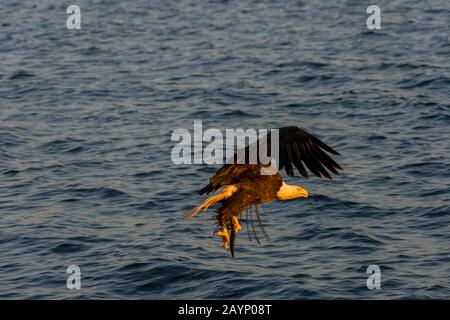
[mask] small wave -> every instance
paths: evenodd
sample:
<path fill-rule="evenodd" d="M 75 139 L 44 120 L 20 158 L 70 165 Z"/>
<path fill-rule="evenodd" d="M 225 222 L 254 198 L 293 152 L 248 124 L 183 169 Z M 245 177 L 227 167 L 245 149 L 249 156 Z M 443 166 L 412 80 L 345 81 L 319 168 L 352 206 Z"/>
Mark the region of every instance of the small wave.
<path fill-rule="evenodd" d="M 2 171 L 2 174 L 7 175 L 5 176 L 13 177 L 20 173 L 20 171 L 12 169 L 13 170 L 6 170 Z"/>
<path fill-rule="evenodd" d="M 354 36 L 357 38 L 392 38 L 393 36 L 385 32 L 377 30 L 364 30 Z"/>
<path fill-rule="evenodd" d="M 17 70 L 19 71 L 15 71 L 9 78 L 11 80 L 19 80 L 21 79 L 35 77 L 35 74 L 31 72 L 23 70 Z"/>
<path fill-rule="evenodd" d="M 121 191 L 117 189 L 104 187 L 98 187 L 96 188 L 81 188 L 73 190 L 73 192 L 79 195 L 87 195 L 91 196 L 96 195 L 100 195 L 101 197 L 106 199 L 111 198 L 125 197 L 129 197 L 129 195 L 125 192 Z"/>
<path fill-rule="evenodd" d="M 197 118 L 208 117 L 212 116 L 212 112 L 207 110 L 201 110 L 199 111 L 191 112 L 190 117 L 195 119 Z"/>
<path fill-rule="evenodd" d="M 82 244 L 66 243 L 61 243 L 63 244 L 59 244 L 52 248 L 51 251 L 55 253 L 63 253 L 61 254 L 68 253 L 72 253 L 82 251 L 87 249 L 87 246 L 86 246 Z"/>
<path fill-rule="evenodd" d="M 26 143 L 27 140 L 24 135 L 19 133 L 13 132 L 10 130 L 0 128 L 0 135 L 1 137 L 0 142 L 0 146 L 8 147 L 17 146 L 21 144 Z"/>
<path fill-rule="evenodd" d="M 418 70 L 427 69 L 437 69 L 441 68 L 440 66 L 420 63 L 404 63 L 388 62 L 384 62 L 380 64 L 375 66 L 378 69 L 384 70 L 389 69 L 413 70 L 420 69 Z"/>
<path fill-rule="evenodd" d="M 434 87 L 447 88 L 450 84 L 450 78 L 443 77 L 439 77 L 435 78 L 422 80 L 418 77 L 415 78 L 401 81 L 399 83 L 402 89 L 424 88 L 430 87 Z"/>
<path fill-rule="evenodd" d="M 380 135 L 372 135 L 366 139 L 369 141 L 375 141 L 386 140 L 387 138 L 386 136 Z"/>
<path fill-rule="evenodd" d="M 158 204 L 154 201 L 150 200 L 144 203 L 138 204 L 136 204 L 132 206 L 138 210 L 149 210 L 154 209 Z"/>
<path fill-rule="evenodd" d="M 444 206 L 446 205 L 434 208 L 421 209 L 424 211 L 421 215 L 423 216 L 430 217 L 435 217 L 450 216 L 450 206 Z"/>
<path fill-rule="evenodd" d="M 434 113 L 432 114 L 427 114 L 420 117 L 420 119 L 425 120 L 433 120 L 446 122 L 450 122 L 450 115 L 448 114 L 438 113 Z"/>
<path fill-rule="evenodd" d="M 75 147 L 64 152 L 69 153 L 78 153 L 84 150 L 85 149 L 81 146 L 76 146 L 78 147 Z"/>
<path fill-rule="evenodd" d="M 246 113 L 246 112 L 239 110 L 234 110 L 232 111 L 226 111 L 220 114 L 219 116 L 222 117 L 253 117 L 258 116 L 258 115 Z"/>
<path fill-rule="evenodd" d="M 278 68 L 289 68 L 304 67 L 308 67 L 312 69 L 319 69 L 324 68 L 329 66 L 330 64 L 322 62 L 316 61 L 295 61 L 293 62 L 285 62 L 276 64 L 274 65 Z"/>
<path fill-rule="evenodd" d="M 62 140 L 54 140 L 40 145 L 39 148 L 40 149 L 46 152 L 51 153 L 76 153 L 81 151 L 83 147 L 78 145 L 77 146 L 73 146 L 73 144 L 77 144 L 84 143 L 84 140 L 78 139 L 66 139 Z"/>
<path fill-rule="evenodd" d="M 375 237 L 368 234 L 364 234 L 353 231 L 351 232 L 347 232 L 343 234 L 340 234 L 339 237 L 348 242 L 351 243 L 365 244 L 374 245 L 378 246 L 384 244 L 384 242 L 380 240 L 377 240 Z"/>
<path fill-rule="evenodd" d="M 164 172 L 161 170 L 152 170 L 154 171 L 144 172 L 134 174 L 135 177 L 142 178 L 147 178 L 160 175 Z"/>
<path fill-rule="evenodd" d="M 289 103 L 281 106 L 283 107 L 281 108 L 304 108 L 305 106 L 305 104 L 299 103 Z"/>
<path fill-rule="evenodd" d="M 90 46 L 90 47 L 82 49 L 81 48 L 81 52 L 82 54 L 90 56 L 91 55 L 98 55 L 98 54 L 103 52 L 103 50 L 98 47 L 94 46 Z"/>

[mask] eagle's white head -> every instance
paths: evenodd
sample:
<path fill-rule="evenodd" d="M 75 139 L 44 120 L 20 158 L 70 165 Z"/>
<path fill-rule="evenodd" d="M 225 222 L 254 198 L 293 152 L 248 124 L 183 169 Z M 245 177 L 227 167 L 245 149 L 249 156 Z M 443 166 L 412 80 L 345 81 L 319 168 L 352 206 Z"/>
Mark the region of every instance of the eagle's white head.
<path fill-rule="evenodd" d="M 283 182 L 281 187 L 280 188 L 277 193 L 277 196 L 279 200 L 289 200 L 297 198 L 307 198 L 308 196 L 308 191 L 305 189 L 299 186 L 293 185 L 289 185 L 284 182 Z"/>

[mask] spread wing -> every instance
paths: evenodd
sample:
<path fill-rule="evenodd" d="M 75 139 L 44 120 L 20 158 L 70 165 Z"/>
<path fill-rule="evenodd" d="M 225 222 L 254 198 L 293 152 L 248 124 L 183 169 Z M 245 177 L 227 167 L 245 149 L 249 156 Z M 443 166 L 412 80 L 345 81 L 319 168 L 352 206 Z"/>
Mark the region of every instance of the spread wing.
<path fill-rule="evenodd" d="M 337 175 L 339 170 L 343 170 L 341 166 L 328 155 L 327 152 L 335 155 L 339 155 L 339 153 L 316 137 L 310 134 L 304 130 L 294 126 L 284 127 L 279 129 L 279 169 L 284 169 L 289 176 L 294 176 L 294 171 L 293 167 L 295 166 L 302 176 L 306 178 L 309 176 L 305 166 L 316 176 L 331 179 L 331 176 L 328 171 Z M 270 145 L 268 142 L 268 148 L 270 151 Z"/>
<path fill-rule="evenodd" d="M 337 175 L 339 170 L 343 170 L 341 166 L 327 154 L 339 155 L 339 153 L 319 139 L 300 128 L 293 126 L 279 128 L 279 170 L 284 169 L 289 176 L 294 176 L 294 166 L 304 178 L 309 178 L 306 168 L 316 176 L 331 179 L 330 172 Z M 209 184 L 199 191 L 200 194 L 213 192 L 222 186 L 237 183 L 244 179 L 251 180 L 257 179 L 260 175 L 261 164 L 259 158 L 259 149 L 260 145 L 266 145 L 268 150 L 264 153 L 271 156 L 271 133 L 266 137 L 262 137 L 257 144 L 257 164 L 227 164 L 220 168 L 210 180 Z M 249 155 L 249 145 L 245 149 L 245 163 L 248 163 Z M 263 138 L 268 142 L 263 144 L 259 143 Z M 233 156 L 236 163 L 237 153 Z"/>

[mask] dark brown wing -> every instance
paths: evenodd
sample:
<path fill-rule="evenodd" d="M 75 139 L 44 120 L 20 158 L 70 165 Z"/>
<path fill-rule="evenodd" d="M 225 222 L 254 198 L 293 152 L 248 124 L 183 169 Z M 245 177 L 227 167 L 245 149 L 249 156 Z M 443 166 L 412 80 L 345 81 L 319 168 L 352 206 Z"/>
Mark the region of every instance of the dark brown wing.
<path fill-rule="evenodd" d="M 303 177 L 307 178 L 308 176 L 305 166 L 315 175 L 319 177 L 325 177 L 331 180 L 331 176 L 328 171 L 338 175 L 338 170 L 343 170 L 340 165 L 331 158 L 326 152 L 339 155 L 339 153 L 323 142 L 316 137 L 310 134 L 304 130 L 294 126 L 279 128 L 279 169 L 284 169 L 289 176 L 294 176 L 294 172 L 293 167 L 295 166 Z M 268 147 L 270 151 L 270 143 Z"/>
<path fill-rule="evenodd" d="M 330 172 L 338 175 L 338 170 L 343 170 L 340 165 L 327 154 L 327 152 L 332 154 L 339 155 L 339 153 L 319 139 L 300 128 L 293 126 L 278 128 L 278 142 L 279 153 L 278 156 L 278 170 L 284 169 L 289 176 L 294 176 L 294 168 L 295 166 L 303 177 L 308 178 L 307 167 L 315 176 L 331 179 Z M 271 133 L 261 138 L 256 142 L 245 148 L 245 161 L 248 161 L 250 152 L 257 152 L 256 158 L 259 164 L 260 162 L 259 154 L 264 154 L 271 155 L 271 149 L 272 135 Z M 260 150 L 261 146 L 265 146 L 266 150 Z M 257 147 L 250 150 L 250 146 Z M 237 160 L 237 154 L 235 154 L 234 159 Z"/>
<path fill-rule="evenodd" d="M 226 164 L 222 166 L 210 180 L 208 185 L 203 188 L 199 191 L 199 194 L 209 193 L 213 192 L 221 187 L 225 185 L 229 185 L 237 183 L 243 181 L 255 181 L 259 178 L 260 174 L 261 164 Z"/>
<path fill-rule="evenodd" d="M 294 126 L 287 127 L 279 128 L 279 170 L 285 169 L 286 173 L 290 176 L 294 176 L 294 165 L 303 177 L 308 178 L 307 168 L 316 176 L 331 179 L 330 173 L 338 174 L 338 170 L 343 170 L 341 166 L 326 153 L 339 155 L 339 153 L 317 138 L 304 130 Z M 199 191 L 199 194 L 209 193 L 214 191 L 224 185 L 234 184 L 246 179 L 252 180 L 259 178 L 261 166 L 259 159 L 259 142 L 256 147 L 258 164 L 227 164 L 217 171 L 215 175 L 210 179 L 210 183 Z M 259 141 L 264 139 L 268 142 L 260 145 L 267 145 L 268 151 L 263 153 L 271 155 L 271 134 L 269 133 L 268 138 L 264 136 Z M 249 145 L 245 149 L 245 163 L 247 163 L 249 158 Z M 235 162 L 238 154 L 234 154 Z"/>

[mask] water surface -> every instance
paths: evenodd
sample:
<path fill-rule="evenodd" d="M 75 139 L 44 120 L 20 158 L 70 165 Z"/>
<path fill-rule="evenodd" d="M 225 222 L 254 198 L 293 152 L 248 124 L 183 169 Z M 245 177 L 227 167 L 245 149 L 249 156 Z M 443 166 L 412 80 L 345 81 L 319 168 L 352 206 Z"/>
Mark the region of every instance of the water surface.
<path fill-rule="evenodd" d="M 129 299 L 228 298 L 330 299 L 335 298 L 450 298 L 450 155 L 449 136 L 450 114 L 450 46 L 449 37 L 450 5 L 449 1 L 378 1 L 382 11 L 382 30 L 368 31 L 366 25 L 368 1 L 325 1 L 78 1 L 82 12 L 82 30 L 66 30 L 66 3 L 48 1 L 9 1 L 1 3 L 0 44 L 0 299 L 121 298 Z M 300 184 L 310 190 L 310 199 L 266 204 L 262 216 L 273 242 L 258 245 L 243 233 L 238 236 L 236 259 L 231 259 L 212 235 L 215 223 L 203 219 L 181 220 L 180 215 L 203 200 L 196 193 L 219 166 L 194 165 L 176 166 L 171 161 L 171 132 L 177 128 L 193 129 L 193 120 L 203 120 L 204 128 L 268 128 L 289 125 L 301 126 L 323 139 L 343 154 L 337 159 L 346 171 L 332 181 L 292 178 L 287 182 Z M 66 288 L 66 267 L 74 263 L 82 268 L 82 290 L 72 292 Z M 383 290 L 373 291 L 366 289 L 366 269 L 371 263 L 381 266 Z"/>

